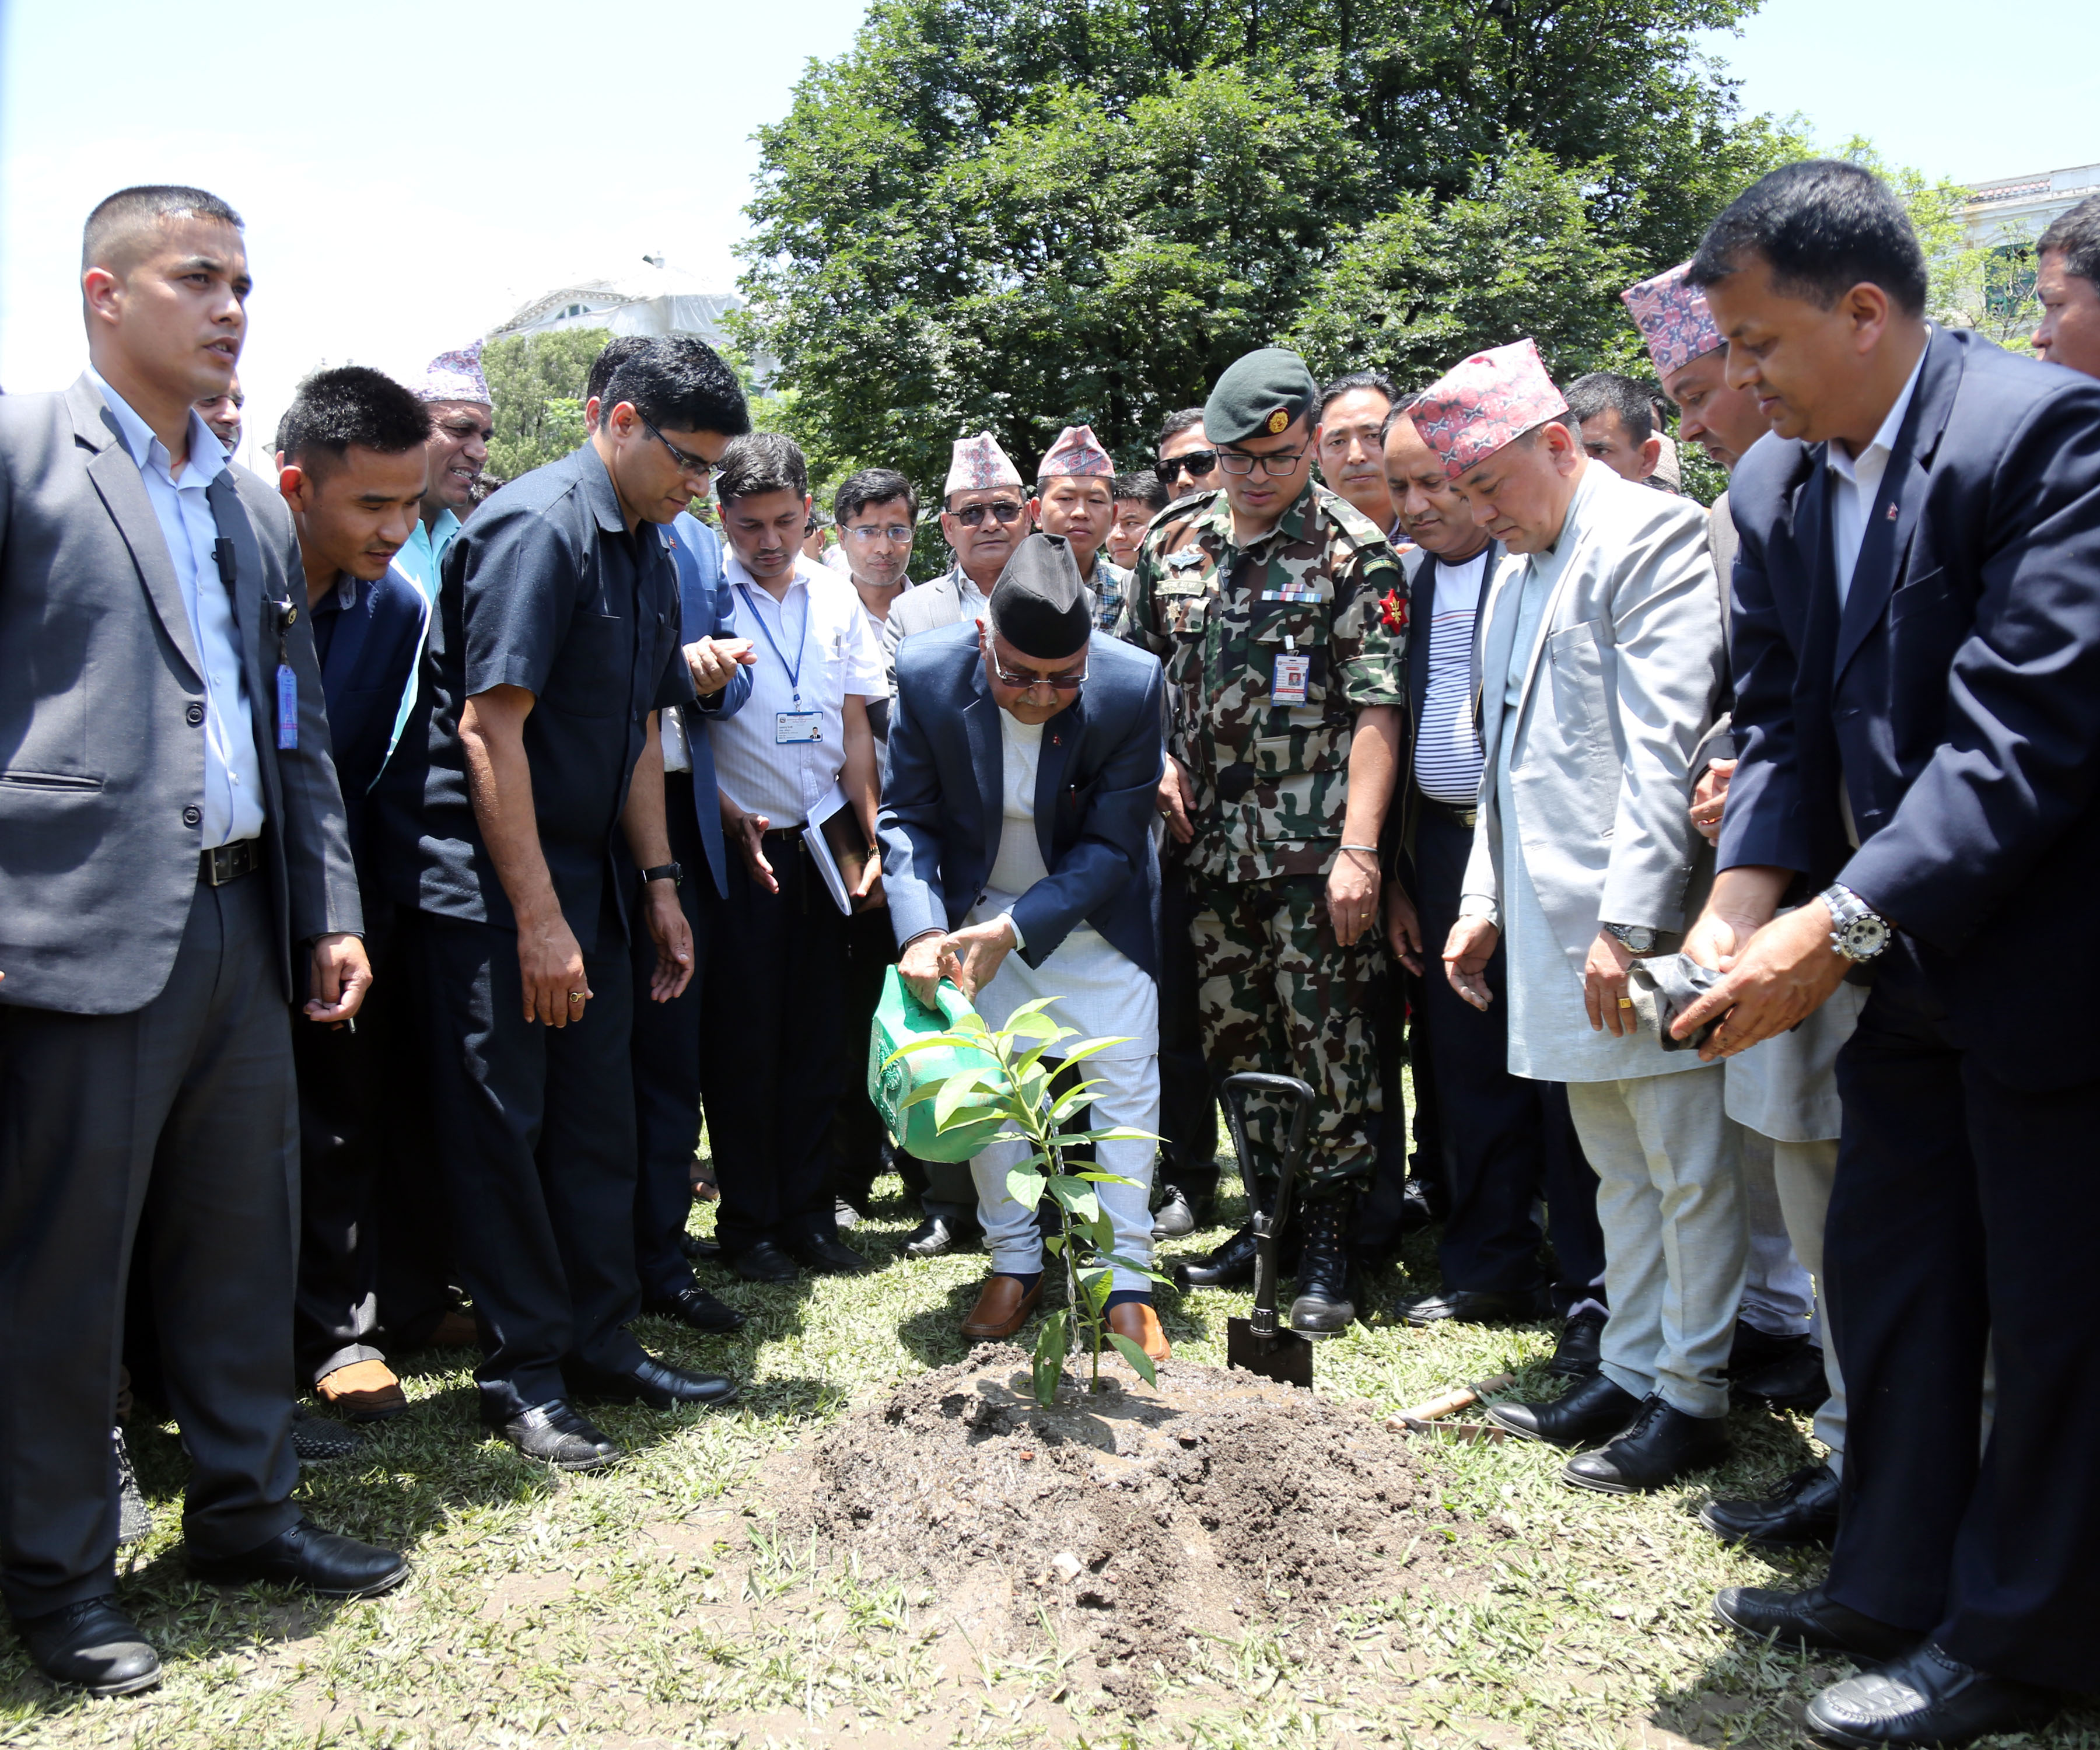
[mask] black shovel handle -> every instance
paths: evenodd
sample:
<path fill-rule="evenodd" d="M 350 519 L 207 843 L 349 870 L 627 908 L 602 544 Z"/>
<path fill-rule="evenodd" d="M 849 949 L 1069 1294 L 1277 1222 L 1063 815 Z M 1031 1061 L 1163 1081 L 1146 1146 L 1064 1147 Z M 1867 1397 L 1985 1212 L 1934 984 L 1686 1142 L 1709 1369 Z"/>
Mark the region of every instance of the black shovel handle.
<path fill-rule="evenodd" d="M 1247 1071 L 1226 1077 L 1221 1085 L 1229 1128 L 1251 1210 L 1251 1223 L 1256 1241 L 1253 1302 L 1249 1327 L 1258 1338 L 1273 1338 L 1277 1333 L 1278 1277 L 1277 1251 L 1280 1235 L 1290 1212 L 1290 1200 L 1301 1156 L 1315 1091 L 1299 1078 Z M 1294 1109 L 1274 1199 L 1266 1212 L 1259 1206 L 1242 1111 L 1242 1098 L 1247 1094 L 1263 1094 L 1290 1100 Z"/>

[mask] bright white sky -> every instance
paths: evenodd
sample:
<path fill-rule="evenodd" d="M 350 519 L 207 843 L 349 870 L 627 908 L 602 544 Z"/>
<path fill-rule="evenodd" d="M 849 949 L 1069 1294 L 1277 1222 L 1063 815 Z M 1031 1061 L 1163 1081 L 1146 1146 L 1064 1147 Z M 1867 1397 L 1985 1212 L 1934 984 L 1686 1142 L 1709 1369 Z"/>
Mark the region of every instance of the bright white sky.
<path fill-rule="evenodd" d="M 567 279 L 627 271 L 651 250 L 728 290 L 760 124 L 779 117 L 807 59 L 841 52 L 862 15 L 862 0 L 772 0 L 761 7 L 665 7 L 653 32 L 646 11 L 620 15 L 529 0 L 464 11 L 436 0 L 359 0 L 358 5 L 245 6 L 215 14 L 137 0 L 0 0 L 0 385 L 17 392 L 64 386 L 85 359 L 77 293 L 77 245 L 84 214 L 104 193 L 137 181 L 192 182 L 220 193 L 245 214 L 256 289 L 244 368 L 251 433 L 267 434 L 298 377 L 321 363 L 361 362 L 406 373 Z M 2100 160 L 2100 7 L 2065 6 L 1990 20 L 1949 0 L 1843 8 L 1820 0 L 1770 0 L 1742 37 L 1712 44 L 1745 81 L 1749 108 L 1805 113 L 1826 145 L 1862 130 L 1895 161 L 1975 179 Z"/>

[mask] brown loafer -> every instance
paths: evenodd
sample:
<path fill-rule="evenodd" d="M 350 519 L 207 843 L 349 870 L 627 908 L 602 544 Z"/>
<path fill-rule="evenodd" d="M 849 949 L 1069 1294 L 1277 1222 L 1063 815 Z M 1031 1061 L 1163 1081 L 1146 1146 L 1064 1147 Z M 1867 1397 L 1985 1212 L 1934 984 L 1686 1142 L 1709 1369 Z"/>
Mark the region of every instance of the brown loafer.
<path fill-rule="evenodd" d="M 962 1334 L 974 1340 L 997 1340 L 1012 1336 L 1024 1324 L 1041 1298 L 1043 1278 L 1039 1278 L 1033 1287 L 1023 1292 L 1020 1281 L 1012 1276 L 995 1274 L 987 1279 L 972 1311 L 960 1326 Z"/>
<path fill-rule="evenodd" d="M 1105 1315 L 1109 1331 L 1136 1342 L 1150 1360 L 1158 1364 L 1170 1359 L 1172 1351 L 1152 1304 L 1133 1301 L 1114 1307 Z"/>
<path fill-rule="evenodd" d="M 449 1310 L 440 1316 L 426 1340 L 428 1347 L 479 1347 L 479 1326 L 472 1315 L 460 1310 Z"/>
<path fill-rule="evenodd" d="M 351 1363 L 324 1376 L 315 1386 L 314 1395 L 325 1409 L 354 1421 L 378 1421 L 400 1415 L 408 1408 L 408 1401 L 395 1376 L 382 1360 L 369 1360 Z"/>

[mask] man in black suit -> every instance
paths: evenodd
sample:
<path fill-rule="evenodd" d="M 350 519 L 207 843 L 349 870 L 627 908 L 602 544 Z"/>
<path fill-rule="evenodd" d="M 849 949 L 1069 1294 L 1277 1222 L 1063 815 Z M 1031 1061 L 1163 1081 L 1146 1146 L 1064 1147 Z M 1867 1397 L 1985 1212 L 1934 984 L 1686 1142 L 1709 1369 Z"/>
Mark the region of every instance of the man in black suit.
<path fill-rule="evenodd" d="M 1550 1305 L 1535 1207 L 1544 1197 L 1559 1279 L 1549 1299 L 1564 1326 L 1551 1371 L 1578 1378 L 1597 1371 L 1603 1324 L 1604 1241 L 1596 1213 L 1597 1179 L 1581 1151 L 1563 1084 L 1527 1080 L 1508 1072 L 1507 1003 L 1476 1010 L 1440 976 L 1420 981 L 1423 1013 L 1417 1025 L 1441 1100 L 1439 1167 L 1449 1203 L 1439 1252 L 1443 1289 L 1396 1309 L 1404 1323 L 1522 1321 L 1542 1316 Z M 1458 918 L 1485 758 L 1475 720 L 1479 615 L 1503 550 L 1476 521 L 1401 403 L 1387 418 L 1383 444 L 1387 481 L 1406 545 L 1399 554 L 1409 585 L 1409 769 L 1401 785 L 1399 836 L 1407 843 L 1415 891 L 1393 882 L 1386 896 L 1387 934 L 1401 962 L 1419 978 L 1423 943 L 1442 944 Z M 1485 975 L 1499 988 L 1507 976 L 1499 946 Z"/>
<path fill-rule="evenodd" d="M 193 403 L 232 384 L 250 283 L 238 215 L 202 190 L 153 186 L 112 195 L 87 220 L 82 283 L 91 366 L 64 394 L 0 399 L 0 1592 L 33 1661 L 49 1677 L 109 1695 L 157 1682 L 157 1655 L 112 1598 L 119 1500 L 112 1429 L 126 1285 L 141 1225 L 167 1396 L 192 1461 L 184 1521 L 190 1572 L 209 1583 L 276 1582 L 343 1597 L 386 1589 L 408 1571 L 400 1555 L 317 1530 L 290 1497 L 298 1474 L 291 1436 L 298 1116 L 291 1028 L 352 1019 L 370 978 L 293 527 L 276 491 L 228 461 Z"/>
<path fill-rule="evenodd" d="M 1829 1688 L 1809 1708 L 1811 1729 L 1839 1744 L 1957 1743 L 2045 1719 L 2058 1689 L 2100 1689 L 2100 1505 L 2090 1481 L 2100 1432 L 2100 1366 L 2079 1290 L 2100 1211 L 2092 1153 L 2100 1095 L 2082 999 L 2100 976 L 2100 940 L 2087 921 L 2100 829 L 2100 384 L 1926 322 L 1926 262 L 1898 201 L 1858 165 L 1811 161 L 1772 174 L 1739 198 L 1709 231 L 1692 269 L 1729 345 L 1728 381 L 1752 389 L 1772 428 L 1733 474 L 1736 769 L 1723 824 L 1719 878 L 1687 952 L 1730 970 L 1676 1025 L 1680 1036 L 1718 1018 L 1701 1054 L 1728 1056 L 1799 1021 L 1861 971 L 1873 990 L 1837 1065 L 1844 1124 L 1825 1238 L 1831 1326 L 1852 1399 L 1837 1539 L 1829 1580 L 1805 1594 L 1731 1589 L 1718 1608 L 1744 1631 L 1892 1663 Z M 1997 1413 L 1979 1462 L 1984 1369 L 1995 1354 Z"/>

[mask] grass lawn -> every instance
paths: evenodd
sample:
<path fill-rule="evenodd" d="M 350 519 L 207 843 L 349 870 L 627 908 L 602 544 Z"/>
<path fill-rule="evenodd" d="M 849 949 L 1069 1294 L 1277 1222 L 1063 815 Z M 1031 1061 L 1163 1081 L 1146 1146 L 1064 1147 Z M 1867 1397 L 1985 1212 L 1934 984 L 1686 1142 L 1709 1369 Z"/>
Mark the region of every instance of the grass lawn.
<path fill-rule="evenodd" d="M 973 1639 L 932 1591 L 772 1537 L 757 1466 L 903 1374 L 962 1358 L 956 1325 L 986 1267 L 980 1250 L 920 1263 L 898 1254 L 913 1219 L 890 1180 L 853 1242 L 888 1266 L 877 1275 L 767 1288 L 709 1284 L 754 1315 L 737 1339 L 704 1339 L 650 1319 L 638 1328 L 652 1351 L 742 1380 L 743 1400 L 731 1413 L 602 1413 L 635 1456 L 620 1469 L 571 1480 L 526 1462 L 478 1429 L 468 1370 L 434 1354 L 404 1360 L 413 1413 L 374 1435 L 364 1461 L 307 1473 L 303 1494 L 323 1525 L 413 1549 L 416 1576 L 390 1598 L 320 1607 L 281 1594 L 218 1593 L 185 1580 L 177 1533 L 183 1458 L 171 1431 L 135 1432 L 134 1448 L 160 1527 L 121 1574 L 120 1595 L 148 1623 L 168 1664 L 164 1686 L 143 1698 L 101 1703 L 56 1698 L 7 1638 L 0 1647 L 0 1744 L 162 1747 L 678 1746 L 1032 1744 L 1640 1746 L 1794 1744 L 1806 1699 L 1842 1668 L 1745 1646 L 1712 1624 L 1707 1605 L 1720 1585 L 1807 1580 L 1818 1571 L 1723 1551 L 1691 1518 L 1710 1492 L 1755 1492 L 1804 1458 L 1805 1427 L 1764 1415 L 1738 1415 L 1735 1461 L 1696 1486 L 1650 1499 L 1612 1500 L 1562 1486 L 1553 1453 L 1515 1443 L 1445 1448 L 1446 1505 L 1495 1533 L 1491 1570 L 1469 1594 L 1396 1598 L 1349 1620 L 1335 1651 L 1313 1656 L 1271 1628 L 1230 1640 L 1193 1638 L 1149 1717 L 1133 1720 L 1064 1676 L 1072 1655 L 1051 1641 L 998 1652 Z M 1500 1370 L 1536 1386 L 1553 1333 L 1536 1329 L 1357 1329 L 1318 1351 L 1319 1389 L 1394 1408 Z M 1163 1311 L 1180 1356 L 1223 1363 L 1224 1320 L 1245 1297 L 1206 1291 Z M 1435 1285 L 1433 1246 L 1417 1236 L 1399 1273 L 1376 1283 L 1379 1303 Z M 1996 1741 L 2100 1749 L 2100 1711 L 2085 1709 L 2046 1735 Z"/>

